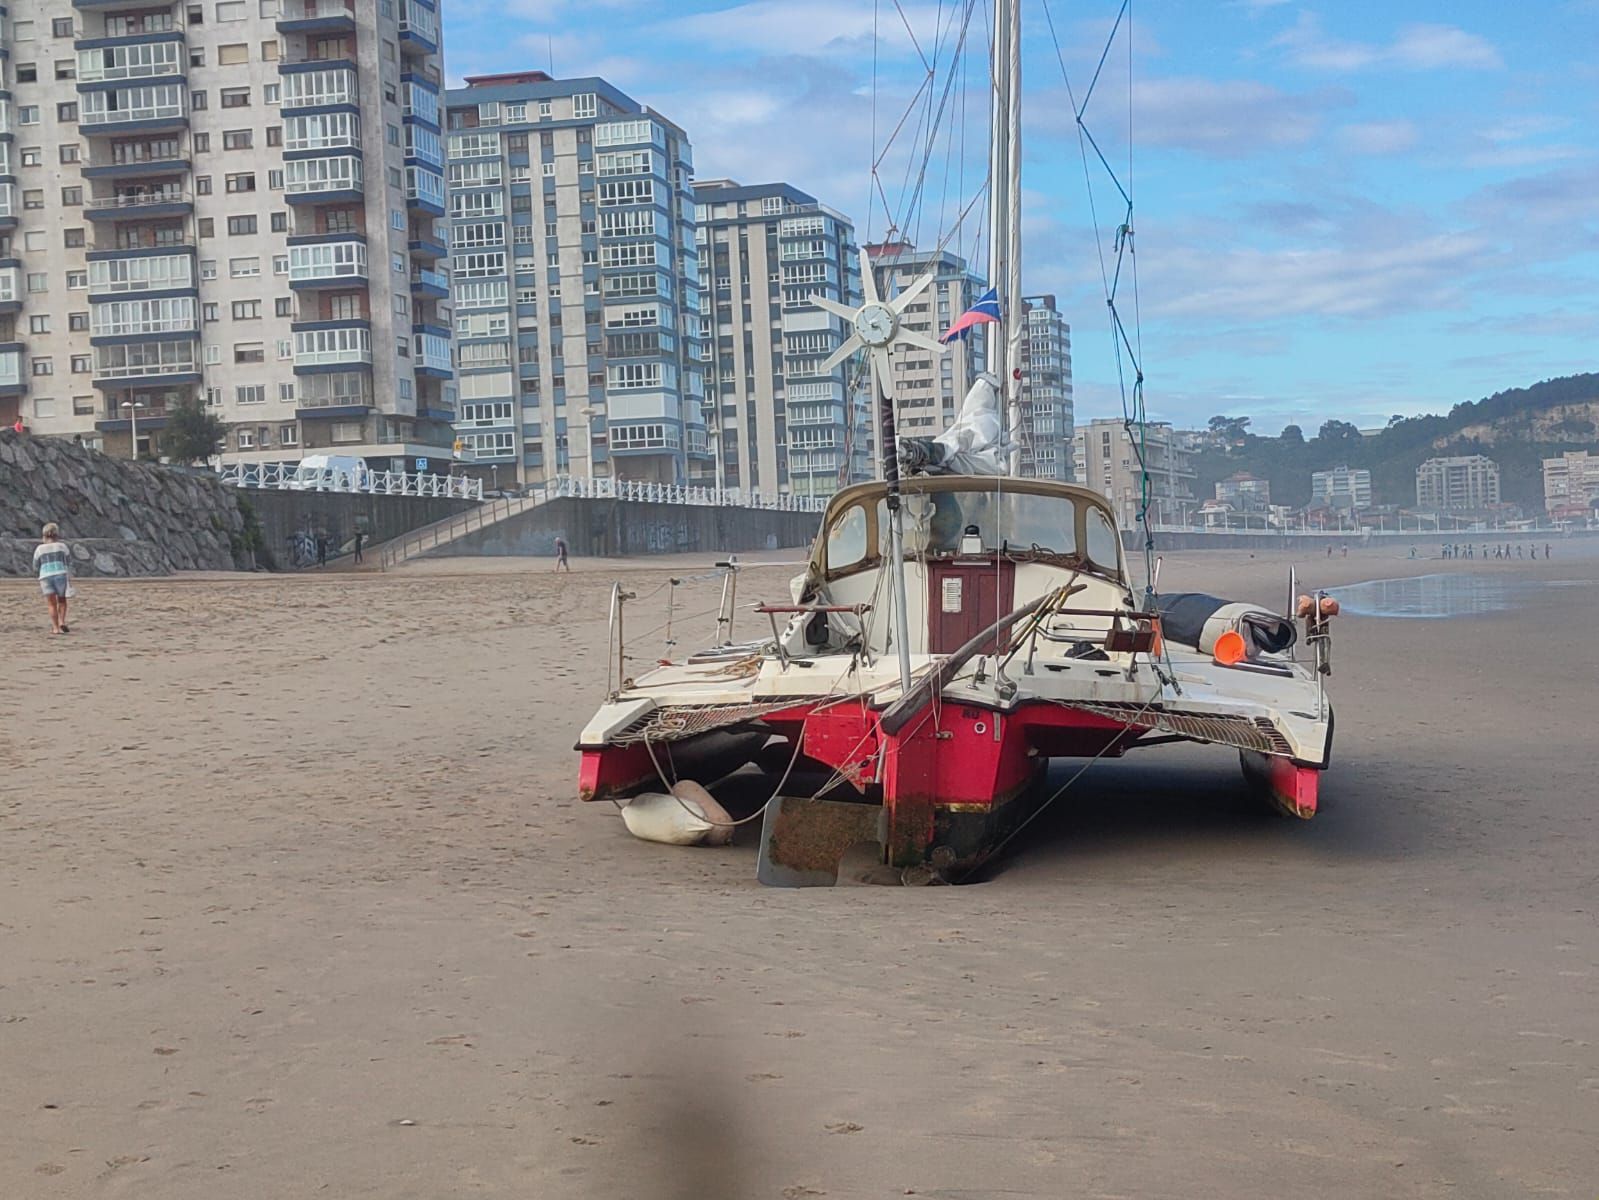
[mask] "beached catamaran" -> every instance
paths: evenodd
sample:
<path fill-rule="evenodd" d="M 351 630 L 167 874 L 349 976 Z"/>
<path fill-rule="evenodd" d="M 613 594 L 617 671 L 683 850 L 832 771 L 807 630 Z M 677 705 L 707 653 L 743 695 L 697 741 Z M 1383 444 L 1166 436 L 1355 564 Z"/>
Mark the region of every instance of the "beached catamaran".
<path fill-rule="evenodd" d="M 842 488 L 829 502 L 806 569 L 786 603 L 758 605 L 773 634 L 755 643 L 721 644 L 616 683 L 579 738 L 581 798 L 618 803 L 632 832 L 657 841 L 725 840 L 732 822 L 703 789 L 753 760 L 770 771 L 771 798 L 746 820 L 762 822 L 758 878 L 773 885 L 830 884 L 846 851 L 865 845 L 885 869 L 907 881 L 960 881 L 991 857 L 1095 760 L 1178 740 L 1236 747 L 1248 782 L 1286 813 L 1306 819 L 1316 812 L 1319 772 L 1328 765 L 1334 717 L 1325 692 L 1332 602 L 1289 588 L 1290 616 L 1204 596 L 1160 594 L 1158 561 L 1146 553 L 1144 580 L 1135 585 L 1114 511 L 1091 489 L 1016 475 L 1020 387 L 1020 23 L 1015 0 L 994 0 L 988 260 L 993 291 L 945 337 L 986 326 L 990 373 L 974 384 L 953 427 L 935 440 L 898 439 L 895 432 L 894 357 L 908 349 L 939 354 L 945 346 L 904 326 L 904 311 L 933 281 L 928 274 L 894 297 L 880 296 L 863 251 L 861 308 L 814 299 L 852 332 L 828 366 L 862 354 L 869 363 L 879 414 L 881 480 Z M 1079 759 L 1059 788 L 1042 782 L 1050 761 Z M 725 590 L 719 631 L 731 624 L 734 599 Z M 1113 333 L 1131 353 L 1111 296 Z M 620 661 L 618 620 L 607 660 Z M 1118 248 L 1131 240 L 1130 218 L 1116 236 Z M 1143 420 L 1141 394 L 1129 424 Z M 616 589 L 613 616 L 627 595 Z"/>

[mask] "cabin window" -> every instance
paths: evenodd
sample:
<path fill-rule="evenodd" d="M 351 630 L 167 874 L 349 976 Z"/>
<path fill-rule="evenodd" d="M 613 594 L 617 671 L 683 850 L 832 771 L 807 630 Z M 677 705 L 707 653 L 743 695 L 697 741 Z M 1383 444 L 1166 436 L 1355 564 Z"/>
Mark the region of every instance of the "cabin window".
<path fill-rule="evenodd" d="M 854 505 L 835 520 L 828 533 L 827 548 L 827 566 L 830 571 L 836 571 L 859 563 L 866 557 L 868 545 L 868 532 L 866 509 L 860 505 Z"/>
<path fill-rule="evenodd" d="M 1089 508 L 1087 515 L 1087 545 L 1088 557 L 1099 566 L 1113 570 L 1119 569 L 1119 541 L 1116 531 L 1104 513 L 1097 508 Z"/>

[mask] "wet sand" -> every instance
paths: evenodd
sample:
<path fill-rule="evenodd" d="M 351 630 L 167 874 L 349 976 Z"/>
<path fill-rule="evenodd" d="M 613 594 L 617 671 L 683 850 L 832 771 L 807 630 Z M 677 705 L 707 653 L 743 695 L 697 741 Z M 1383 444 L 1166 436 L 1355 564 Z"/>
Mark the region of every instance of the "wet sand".
<path fill-rule="evenodd" d="M 602 692 L 606 589 L 620 575 L 642 594 L 709 561 L 660 563 L 583 562 L 566 578 L 539 564 L 450 560 L 376 574 L 81 583 L 70 636 L 52 640 L 34 584 L 0 582 L 0 770 L 0 1197 L 176 1200 L 483 1196 L 729 1200 L 816 1197 L 1592 1197 L 1599 1174 L 1599 844 L 1592 750 L 1599 643 L 1592 586 L 1530 587 L 1516 610 L 1438 621 L 1343 619 L 1335 649 L 1338 735 L 1321 816 L 1307 824 L 1263 816 L 1240 798 L 1235 756 L 1217 748 L 1160 748 L 1094 767 L 988 883 L 960 888 L 769 891 L 755 885 L 753 837 L 720 851 L 634 842 L 610 808 L 575 803 L 573 738 Z M 1301 564 L 1310 585 L 1433 571 L 1506 573 L 1528 581 L 1599 581 L 1599 560 L 1560 545 L 1553 563 L 1414 562 L 1369 551 Z M 1162 583 L 1278 600 L 1286 559 L 1224 552 L 1167 557 Z M 713 583 L 684 587 L 673 629 L 684 646 L 708 636 Z M 629 612 L 642 658 L 663 651 L 660 591 Z M 740 601 L 784 598 L 791 566 L 746 572 Z"/>

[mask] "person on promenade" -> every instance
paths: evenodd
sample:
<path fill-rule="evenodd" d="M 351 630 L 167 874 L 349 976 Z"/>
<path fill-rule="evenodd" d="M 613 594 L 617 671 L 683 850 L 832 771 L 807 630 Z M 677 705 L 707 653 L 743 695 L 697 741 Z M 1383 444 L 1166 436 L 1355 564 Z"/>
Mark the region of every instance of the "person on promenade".
<path fill-rule="evenodd" d="M 33 562 L 37 571 L 41 590 L 46 600 L 54 633 L 60 635 L 71 632 L 67 620 L 70 591 L 70 552 L 66 543 L 60 539 L 58 524 L 52 522 L 44 525 L 41 533 L 42 541 L 34 551 Z"/>
<path fill-rule="evenodd" d="M 554 568 L 557 572 L 564 571 L 570 572 L 567 543 L 563 537 L 558 536 L 555 540 L 556 563 Z"/>

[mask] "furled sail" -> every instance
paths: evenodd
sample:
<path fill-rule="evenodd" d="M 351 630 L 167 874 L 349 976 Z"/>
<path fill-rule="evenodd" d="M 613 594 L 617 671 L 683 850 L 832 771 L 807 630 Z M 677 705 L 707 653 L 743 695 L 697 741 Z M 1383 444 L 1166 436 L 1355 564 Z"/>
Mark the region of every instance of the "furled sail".
<path fill-rule="evenodd" d="M 1009 454 L 1014 444 L 1004 435 L 1002 405 L 998 378 L 985 372 L 979 374 L 963 401 L 959 414 L 949 429 L 935 438 L 898 438 L 898 446 L 902 469 L 909 473 L 995 476 L 1007 474 Z"/>

